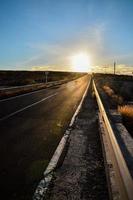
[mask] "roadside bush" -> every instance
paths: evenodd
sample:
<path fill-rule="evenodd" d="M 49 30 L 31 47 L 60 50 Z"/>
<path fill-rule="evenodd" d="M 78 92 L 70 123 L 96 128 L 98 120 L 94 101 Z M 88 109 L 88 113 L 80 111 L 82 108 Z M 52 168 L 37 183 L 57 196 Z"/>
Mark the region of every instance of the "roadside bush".
<path fill-rule="evenodd" d="M 119 105 L 122 105 L 123 103 L 123 98 L 120 96 L 116 94 L 115 93 L 113 89 L 106 85 L 104 85 L 103 88 L 106 94 L 110 97 L 111 97 L 112 100 Z"/>
<path fill-rule="evenodd" d="M 125 105 L 123 106 L 119 106 L 118 109 L 119 113 L 120 112 L 123 117 L 132 119 L 132 123 L 133 121 L 133 105 Z"/>
<path fill-rule="evenodd" d="M 125 105 L 123 106 L 119 106 L 118 109 L 119 113 L 121 113 L 124 125 L 125 125 L 127 129 L 133 137 L 133 105 Z"/>
<path fill-rule="evenodd" d="M 120 89 L 120 95 L 123 96 L 124 99 L 128 101 L 129 101 L 133 100 L 133 83 L 131 82 L 125 82 L 127 83 L 123 83 Z"/>

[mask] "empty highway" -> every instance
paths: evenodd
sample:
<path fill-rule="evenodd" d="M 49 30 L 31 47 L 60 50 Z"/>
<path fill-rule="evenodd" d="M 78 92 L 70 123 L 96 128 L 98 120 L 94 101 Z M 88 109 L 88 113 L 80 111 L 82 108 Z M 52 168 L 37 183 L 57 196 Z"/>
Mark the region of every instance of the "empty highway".
<path fill-rule="evenodd" d="M 1 195 L 4 195 L 4 199 L 16 200 L 31 199 L 31 195 L 33 194 L 35 188 L 42 176 L 43 172 L 59 142 L 79 103 L 86 88 L 90 78 L 91 77 L 87 75 L 74 81 L 71 81 L 65 84 L 47 89 L 45 89 L 22 95 L 5 100 L 0 100 L 0 156 L 1 160 L 0 169 L 0 175 L 1 179 L 0 183 L 0 187 L 2 190 Z"/>

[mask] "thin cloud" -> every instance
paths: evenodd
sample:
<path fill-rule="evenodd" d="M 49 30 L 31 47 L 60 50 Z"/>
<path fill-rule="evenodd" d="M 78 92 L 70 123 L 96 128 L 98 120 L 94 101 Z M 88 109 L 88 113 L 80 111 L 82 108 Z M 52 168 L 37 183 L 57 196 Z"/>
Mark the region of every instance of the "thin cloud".
<path fill-rule="evenodd" d="M 76 34 L 74 38 L 69 38 L 68 37 L 66 41 L 60 41 L 56 43 L 41 43 L 27 44 L 28 47 L 36 52 L 35 55 L 28 59 L 20 63 L 21 66 L 23 66 L 31 68 L 31 70 L 66 70 L 72 70 L 71 66 L 70 57 L 74 54 L 81 52 L 86 52 L 89 54 L 91 61 L 91 65 L 96 66 L 103 65 L 101 66 L 113 65 L 114 60 L 118 61 L 120 63 L 126 64 L 126 61 L 129 65 L 128 61 L 132 59 L 133 54 L 132 53 L 128 54 L 112 54 L 110 50 L 108 52 L 107 45 L 108 47 L 107 42 L 105 38 L 107 29 L 108 29 L 108 25 L 107 21 L 106 23 L 101 22 L 101 23 L 91 26 Z M 99 70 L 102 68 L 95 68 Z"/>
<path fill-rule="evenodd" d="M 23 65 L 28 66 L 32 68 L 34 66 L 52 66 L 50 67 L 54 66 L 52 65 L 63 68 L 63 66 L 68 66 L 69 70 L 71 64 L 69 58 L 69 57 L 75 53 L 84 51 L 96 59 L 101 51 L 102 51 L 104 44 L 103 46 L 104 40 L 103 42 L 105 29 L 105 24 L 102 23 L 97 25 L 90 27 L 83 31 L 76 34 L 74 38 L 69 38 L 64 42 L 61 41 L 57 43 L 53 44 L 46 44 L 48 43 L 40 44 L 28 44 L 28 45 L 30 49 L 34 49 L 36 51 L 36 55 L 23 62 Z"/>

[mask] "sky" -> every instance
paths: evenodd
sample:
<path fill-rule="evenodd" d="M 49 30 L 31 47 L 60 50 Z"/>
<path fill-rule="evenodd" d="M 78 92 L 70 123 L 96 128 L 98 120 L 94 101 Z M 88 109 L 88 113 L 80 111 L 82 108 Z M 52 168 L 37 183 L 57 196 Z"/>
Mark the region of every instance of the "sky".
<path fill-rule="evenodd" d="M 84 52 L 88 54 L 90 58 L 90 65 L 94 67 L 103 66 L 111 66 L 115 60 L 118 65 L 124 68 L 133 67 L 133 0 L 0 0 L 0 70 L 8 69 L 17 70 L 63 70 L 67 71 L 72 70 L 72 64 L 70 61 L 70 57 L 79 53 Z"/>

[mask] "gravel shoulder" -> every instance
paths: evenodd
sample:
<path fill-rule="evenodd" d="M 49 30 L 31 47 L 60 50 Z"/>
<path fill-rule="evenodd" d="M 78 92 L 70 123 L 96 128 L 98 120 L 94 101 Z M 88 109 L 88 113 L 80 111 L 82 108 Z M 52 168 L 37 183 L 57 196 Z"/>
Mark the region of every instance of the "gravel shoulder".
<path fill-rule="evenodd" d="M 58 168 L 55 174 L 55 179 L 51 191 L 49 199 L 52 200 L 91 200 L 89 199 L 105 200 L 109 199 L 105 171 L 101 145 L 100 140 L 97 112 L 97 108 L 95 100 L 91 95 L 91 91 L 90 89 L 84 101 L 82 108 L 75 121 L 71 134 L 70 139 L 70 143 L 67 154 L 64 161 L 62 167 Z"/>

